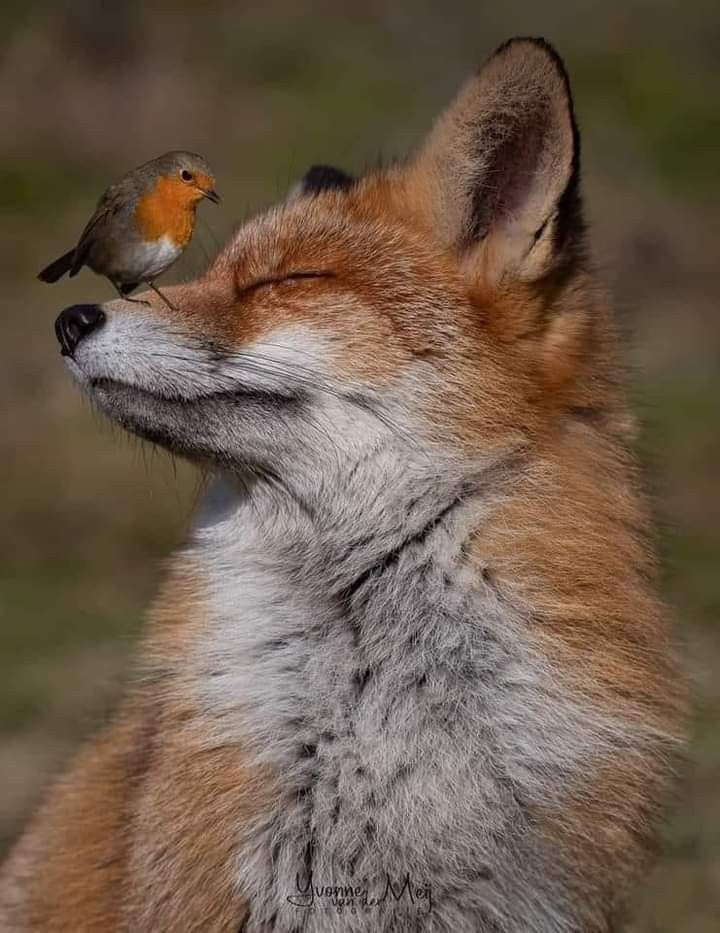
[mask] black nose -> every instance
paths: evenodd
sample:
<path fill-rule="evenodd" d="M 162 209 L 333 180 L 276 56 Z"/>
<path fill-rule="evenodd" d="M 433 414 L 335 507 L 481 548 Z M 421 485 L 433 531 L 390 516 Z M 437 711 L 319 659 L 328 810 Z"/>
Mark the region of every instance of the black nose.
<path fill-rule="evenodd" d="M 68 307 L 60 313 L 55 322 L 55 330 L 57 338 L 61 346 L 62 355 L 72 356 L 82 339 L 102 325 L 105 320 L 105 314 L 98 305 L 90 304 L 81 304 Z"/>

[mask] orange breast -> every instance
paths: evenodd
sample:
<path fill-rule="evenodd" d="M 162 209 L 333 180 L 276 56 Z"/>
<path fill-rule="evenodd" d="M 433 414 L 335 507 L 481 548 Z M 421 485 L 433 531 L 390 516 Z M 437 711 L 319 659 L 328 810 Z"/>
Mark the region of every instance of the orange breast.
<path fill-rule="evenodd" d="M 197 196 L 191 188 L 180 180 L 172 177 L 162 177 L 157 181 L 152 189 L 140 197 L 135 212 L 135 220 L 141 237 L 146 241 L 156 241 L 163 237 L 169 237 L 176 246 L 183 247 L 187 244 L 192 236 L 195 224 Z"/>

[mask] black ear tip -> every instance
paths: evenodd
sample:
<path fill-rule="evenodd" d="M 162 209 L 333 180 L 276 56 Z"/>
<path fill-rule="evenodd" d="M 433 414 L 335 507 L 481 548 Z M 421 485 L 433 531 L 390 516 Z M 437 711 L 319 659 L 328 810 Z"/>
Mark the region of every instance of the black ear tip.
<path fill-rule="evenodd" d="M 525 54 L 540 54 L 544 60 L 551 62 L 560 78 L 568 106 L 574 141 L 575 157 L 576 164 L 579 158 L 580 141 L 569 74 L 564 61 L 554 46 L 543 37 L 520 36 L 511 38 L 500 45 L 491 57 L 490 61 L 498 57 L 511 52 L 521 55 L 525 46 Z"/>
<path fill-rule="evenodd" d="M 551 60 L 558 72 L 567 84 L 568 80 L 567 70 L 564 61 L 553 44 L 541 36 L 519 36 L 508 39 L 498 47 L 491 58 L 513 51 L 517 53 L 522 51 L 523 46 L 536 53 L 540 52 L 545 57 Z"/>
<path fill-rule="evenodd" d="M 315 194 L 327 190 L 348 190 L 355 182 L 355 178 L 342 170 L 331 166 L 317 164 L 311 167 L 302 178 L 300 185 L 302 194 Z"/>
<path fill-rule="evenodd" d="M 552 56 L 559 56 L 554 46 L 543 36 L 514 36 L 504 41 L 496 50 L 494 54 L 499 54 L 524 45 L 532 46 L 545 52 Z"/>

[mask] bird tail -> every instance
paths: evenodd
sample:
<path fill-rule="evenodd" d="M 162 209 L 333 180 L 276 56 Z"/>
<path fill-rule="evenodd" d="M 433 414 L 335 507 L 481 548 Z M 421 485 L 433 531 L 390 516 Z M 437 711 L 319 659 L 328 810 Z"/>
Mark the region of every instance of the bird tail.
<path fill-rule="evenodd" d="M 75 248 L 73 248 L 41 270 L 38 275 L 39 280 L 49 283 L 54 283 L 69 271 L 71 270 L 75 253 Z"/>

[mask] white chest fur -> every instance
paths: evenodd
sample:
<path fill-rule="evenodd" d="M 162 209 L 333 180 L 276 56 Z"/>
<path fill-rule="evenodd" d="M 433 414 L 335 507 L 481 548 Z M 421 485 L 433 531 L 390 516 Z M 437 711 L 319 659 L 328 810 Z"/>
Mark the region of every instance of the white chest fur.
<path fill-rule="evenodd" d="M 262 930 L 275 921 L 283 930 L 303 921 L 307 930 L 394 930 L 428 906 L 418 892 L 429 891 L 434 907 L 421 928 L 434 930 L 521 929 L 573 930 L 572 915 L 563 916 L 561 867 L 527 830 L 527 807 L 552 801 L 619 728 L 571 698 L 556 678 L 549 662 L 530 648 L 521 609 L 506 602 L 464 564 L 462 545 L 477 504 L 455 508 L 343 590 L 322 575 L 322 561 L 303 569 L 291 556 L 304 553 L 291 541 L 298 528 L 259 524 L 250 503 L 221 496 L 207 509 L 197 533 L 197 552 L 210 580 L 208 636 L 195 660 L 209 743 L 252 745 L 258 758 L 277 774 L 282 788 L 275 808 L 258 816 L 252 842 L 237 854 L 238 885 L 253 905 L 248 930 Z M 389 882 L 399 889 L 407 879 L 419 896 L 386 899 L 371 917 L 307 911 L 295 904 L 311 877 L 315 887 L 353 885 L 381 895 Z"/>

